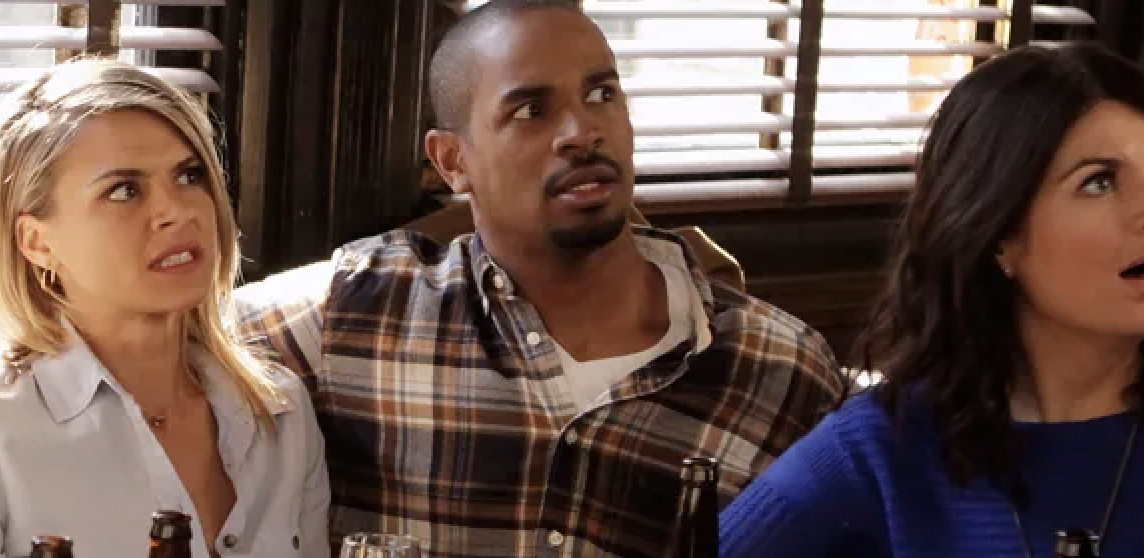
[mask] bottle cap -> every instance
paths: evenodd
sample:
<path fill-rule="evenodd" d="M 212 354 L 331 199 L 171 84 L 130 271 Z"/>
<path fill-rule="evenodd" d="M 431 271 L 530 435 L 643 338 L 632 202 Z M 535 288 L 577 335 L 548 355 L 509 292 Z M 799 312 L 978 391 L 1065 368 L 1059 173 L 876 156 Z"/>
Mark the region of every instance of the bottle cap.
<path fill-rule="evenodd" d="M 191 518 L 187 515 L 177 511 L 165 511 L 158 511 L 152 514 L 152 527 L 150 533 L 151 539 L 160 540 L 188 539 L 192 537 Z"/>
<path fill-rule="evenodd" d="M 1099 536 L 1089 530 L 1079 529 L 1057 530 L 1055 552 L 1057 556 L 1066 557 L 1097 557 L 1096 550 L 1100 540 Z"/>
<path fill-rule="evenodd" d="M 714 483 L 718 481 L 719 471 L 719 461 L 714 458 L 702 456 L 692 456 L 684 459 L 680 474 L 682 482 L 696 484 L 701 484 Z"/>

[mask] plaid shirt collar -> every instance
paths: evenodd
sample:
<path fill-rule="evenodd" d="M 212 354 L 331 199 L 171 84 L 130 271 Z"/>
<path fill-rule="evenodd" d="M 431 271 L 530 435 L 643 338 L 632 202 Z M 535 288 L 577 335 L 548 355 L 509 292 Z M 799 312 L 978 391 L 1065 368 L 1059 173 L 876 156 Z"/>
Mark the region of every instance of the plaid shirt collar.
<path fill-rule="evenodd" d="M 692 304 L 693 308 L 701 306 L 705 312 L 695 312 L 693 316 L 695 322 L 693 330 L 697 333 L 693 339 L 695 353 L 702 352 L 710 346 L 714 334 L 711 323 L 714 313 L 713 295 L 709 282 L 685 241 L 676 235 L 641 225 L 631 225 L 637 248 L 643 257 L 650 262 L 662 267 L 679 267 L 693 280 L 692 297 L 698 299 L 699 305 Z M 476 283 L 476 289 L 486 316 L 490 314 L 494 291 L 504 296 L 513 296 L 514 287 L 508 273 L 494 261 L 491 255 L 485 248 L 479 234 L 470 234 L 467 239 L 469 250 L 468 264 Z M 462 265 L 463 258 L 459 260 L 447 258 L 451 266 Z"/>

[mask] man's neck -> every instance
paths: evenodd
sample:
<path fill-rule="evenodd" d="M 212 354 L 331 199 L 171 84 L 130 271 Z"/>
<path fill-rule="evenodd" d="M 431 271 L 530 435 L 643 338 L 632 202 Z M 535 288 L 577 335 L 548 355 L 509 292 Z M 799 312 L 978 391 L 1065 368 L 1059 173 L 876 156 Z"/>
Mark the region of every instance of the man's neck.
<path fill-rule="evenodd" d="M 509 273 L 516 289 L 536 308 L 551 335 L 578 360 L 591 360 L 644 349 L 665 333 L 668 325 L 667 295 L 662 274 L 643 257 L 632 234 L 626 231 L 611 243 L 582 258 L 521 258 L 503 257 L 491 252 L 494 260 Z"/>

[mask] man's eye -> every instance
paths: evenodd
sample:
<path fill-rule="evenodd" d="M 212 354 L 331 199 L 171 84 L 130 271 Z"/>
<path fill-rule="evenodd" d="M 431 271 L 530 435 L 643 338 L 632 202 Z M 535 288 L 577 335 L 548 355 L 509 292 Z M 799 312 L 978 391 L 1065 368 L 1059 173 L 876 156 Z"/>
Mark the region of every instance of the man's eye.
<path fill-rule="evenodd" d="M 616 94 L 615 88 L 611 86 L 600 86 L 593 89 L 588 93 L 587 102 L 592 103 L 600 103 L 612 100 Z"/>
<path fill-rule="evenodd" d="M 540 115 L 540 109 L 537 103 L 528 103 L 522 106 L 513 113 L 512 118 L 515 119 L 530 119 L 535 118 Z"/>

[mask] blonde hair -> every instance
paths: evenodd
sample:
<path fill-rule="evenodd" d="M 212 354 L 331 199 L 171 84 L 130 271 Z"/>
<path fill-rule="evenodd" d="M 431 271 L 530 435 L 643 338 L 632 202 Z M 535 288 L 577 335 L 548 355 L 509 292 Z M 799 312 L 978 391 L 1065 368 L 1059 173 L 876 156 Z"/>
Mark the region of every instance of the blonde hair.
<path fill-rule="evenodd" d="M 186 314 L 183 323 L 188 339 L 198 343 L 217 358 L 236 384 L 263 424 L 272 427 L 267 402 L 282 395 L 264 362 L 256 358 L 239 339 L 232 296 L 239 265 L 238 234 L 210 121 L 199 101 L 186 92 L 134 66 L 109 60 L 81 59 L 58 65 L 10 92 L 0 103 L 0 225 L 9 239 L 0 243 L 0 333 L 10 345 L 5 359 L 15 365 L 34 357 L 59 355 L 66 347 L 69 337 L 61 318 L 64 300 L 39 273 L 51 274 L 50 270 L 39 270 L 20 252 L 15 235 L 17 217 L 23 214 L 44 218 L 52 211 L 52 166 L 65 153 L 81 125 L 91 117 L 111 111 L 142 110 L 163 118 L 178 130 L 205 166 L 219 234 L 218 270 L 204 300 Z"/>

